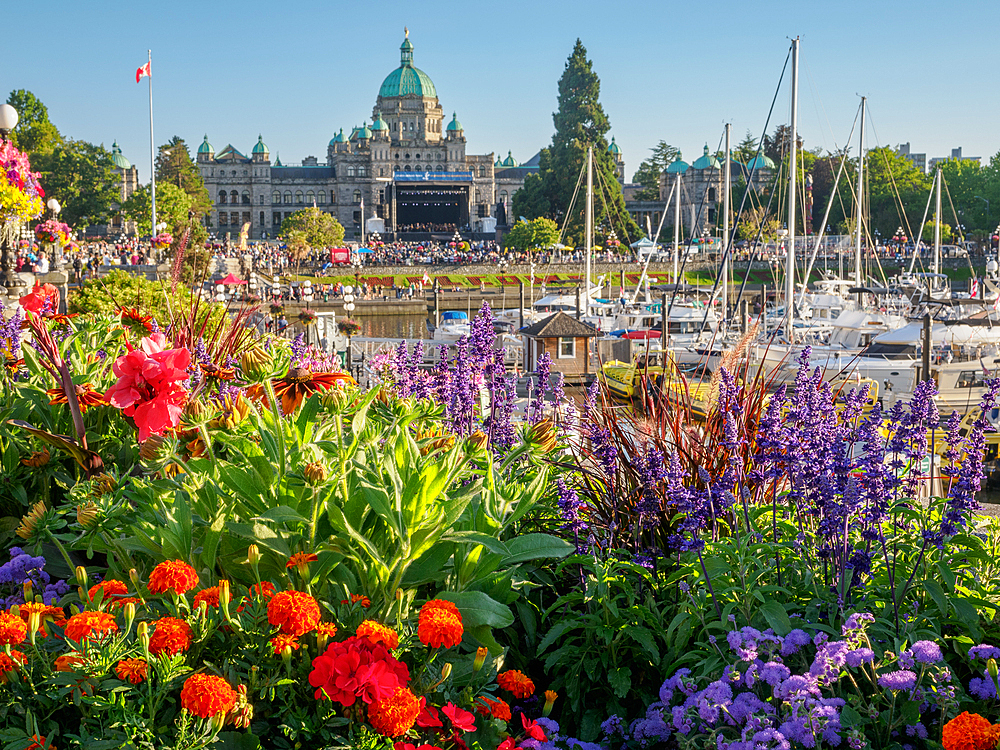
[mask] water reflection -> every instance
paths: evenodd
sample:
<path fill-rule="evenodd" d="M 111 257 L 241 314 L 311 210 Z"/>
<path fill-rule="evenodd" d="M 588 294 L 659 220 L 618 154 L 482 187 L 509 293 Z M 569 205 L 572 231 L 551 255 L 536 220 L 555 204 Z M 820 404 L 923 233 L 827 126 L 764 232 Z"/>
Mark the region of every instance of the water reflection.
<path fill-rule="evenodd" d="M 430 337 L 427 325 L 427 315 L 409 314 L 407 315 L 386 315 L 366 317 L 358 315 L 358 321 L 361 326 L 361 335 L 376 338 L 388 338 L 425 339 Z"/>

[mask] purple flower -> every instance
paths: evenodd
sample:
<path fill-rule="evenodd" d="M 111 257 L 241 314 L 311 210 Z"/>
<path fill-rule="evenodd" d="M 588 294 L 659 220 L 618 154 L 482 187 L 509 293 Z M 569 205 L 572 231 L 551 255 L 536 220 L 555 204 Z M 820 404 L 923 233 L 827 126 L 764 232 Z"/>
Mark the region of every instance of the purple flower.
<path fill-rule="evenodd" d="M 991 659 L 1000 659 L 1000 647 L 996 647 L 986 644 L 981 644 L 970 648 L 968 653 L 969 659 L 981 659 L 986 660 Z"/>
<path fill-rule="evenodd" d="M 791 672 L 789 668 L 780 662 L 770 661 L 763 665 L 758 671 L 758 675 L 761 680 L 772 687 L 776 687 L 789 677 L 791 676 Z"/>
<path fill-rule="evenodd" d="M 937 643 L 927 640 L 922 640 L 914 643 L 910 649 L 916 661 L 925 664 L 937 663 L 943 661 L 943 655 L 940 647 Z"/>
<path fill-rule="evenodd" d="M 912 690 L 916 683 L 917 676 L 914 672 L 907 670 L 897 670 L 899 671 L 890 672 L 879 676 L 877 681 L 879 686 L 887 689 L 897 691 Z"/>
<path fill-rule="evenodd" d="M 782 641 L 781 652 L 781 656 L 789 656 L 798 653 L 802 647 L 807 645 L 811 642 L 811 638 L 805 631 L 796 628 L 787 634 Z"/>
<path fill-rule="evenodd" d="M 774 692 L 776 697 L 783 700 L 787 700 L 812 696 L 819 697 L 820 693 L 816 678 L 810 675 L 792 675 L 778 686 Z"/>
<path fill-rule="evenodd" d="M 863 647 L 848 652 L 846 656 L 846 662 L 849 667 L 853 668 L 857 668 L 866 663 L 872 663 L 875 657 L 875 653 L 871 648 Z"/>
<path fill-rule="evenodd" d="M 758 732 L 753 735 L 753 742 L 757 750 L 790 750 L 790 744 L 782 733 L 775 729 L 768 728 Z"/>
<path fill-rule="evenodd" d="M 969 685 L 969 692 L 981 700 L 990 700 L 997 697 L 997 689 L 996 684 L 985 669 L 984 669 L 982 678 L 976 677 L 971 679 Z"/>

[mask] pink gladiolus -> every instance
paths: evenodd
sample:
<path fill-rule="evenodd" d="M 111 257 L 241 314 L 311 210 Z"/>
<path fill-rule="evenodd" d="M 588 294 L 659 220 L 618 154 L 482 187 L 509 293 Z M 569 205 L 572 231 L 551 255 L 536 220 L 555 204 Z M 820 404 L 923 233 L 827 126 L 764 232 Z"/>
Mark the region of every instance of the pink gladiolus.
<path fill-rule="evenodd" d="M 187 368 L 190 363 L 190 354 L 186 348 L 164 350 L 166 339 L 162 333 L 155 333 L 141 340 L 140 349 L 129 348 L 129 352 L 116 360 L 112 370 L 119 380 L 106 394 L 106 400 L 113 406 L 122 410 L 125 415 L 133 418 L 138 429 L 138 441 L 143 442 L 152 434 L 161 434 L 169 428 L 178 426 L 188 394 L 181 382 L 188 377 Z"/>

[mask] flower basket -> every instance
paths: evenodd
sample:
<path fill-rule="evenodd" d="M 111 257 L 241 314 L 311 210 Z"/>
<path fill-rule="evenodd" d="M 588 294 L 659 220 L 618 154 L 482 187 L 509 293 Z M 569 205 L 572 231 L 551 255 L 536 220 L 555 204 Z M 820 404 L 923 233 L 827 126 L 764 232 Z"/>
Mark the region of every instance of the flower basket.
<path fill-rule="evenodd" d="M 55 219 L 50 219 L 38 224 L 35 228 L 35 236 L 38 241 L 47 244 L 60 244 L 66 242 L 71 231 L 68 225 Z"/>
<path fill-rule="evenodd" d="M 306 326 L 314 324 L 317 319 L 317 315 L 314 311 L 307 309 L 300 311 L 298 318 L 300 323 Z"/>
<path fill-rule="evenodd" d="M 162 250 L 168 248 L 174 241 L 171 234 L 164 232 L 152 237 L 151 242 L 153 248 Z"/>
<path fill-rule="evenodd" d="M 338 322 L 337 326 L 338 330 L 342 335 L 349 336 L 353 336 L 359 333 L 361 329 L 360 325 L 357 321 L 350 319 L 345 319 Z"/>
<path fill-rule="evenodd" d="M 272 303 L 269 307 L 270 314 L 275 317 L 280 316 L 284 311 L 284 306 L 276 303 Z"/>
<path fill-rule="evenodd" d="M 38 181 L 39 174 L 31 171 L 31 166 L 27 155 L 19 150 L 9 141 L 0 141 L 0 223 L 11 221 L 26 222 L 40 215 L 43 209 L 42 202 L 44 191 Z"/>

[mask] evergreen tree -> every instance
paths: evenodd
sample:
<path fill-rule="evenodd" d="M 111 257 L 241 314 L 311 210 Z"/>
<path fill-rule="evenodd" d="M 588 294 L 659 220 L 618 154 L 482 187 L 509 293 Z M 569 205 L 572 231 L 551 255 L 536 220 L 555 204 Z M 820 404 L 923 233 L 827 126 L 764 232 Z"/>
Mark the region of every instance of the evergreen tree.
<path fill-rule="evenodd" d="M 512 208 L 512 218 L 523 216 L 530 219 L 542 216 L 555 220 L 560 227 L 566 221 L 568 243 L 584 245 L 585 195 L 582 187 L 570 214 L 570 205 L 586 159 L 588 145 L 594 149 L 594 227 L 604 225 L 614 230 L 621 241 L 632 242 L 643 234 L 625 209 L 621 186 L 617 179 L 606 136 L 610 123 L 599 101 L 600 82 L 581 42 L 578 38 L 558 84 L 558 111 L 553 115 L 555 130 L 550 147 L 543 151 L 537 182 L 526 180 L 525 189 L 515 193 Z M 603 243 L 599 236 L 596 243 Z"/>
<path fill-rule="evenodd" d="M 199 170 L 191 157 L 185 140 L 176 135 L 167 143 L 160 146 L 155 163 L 157 183 L 169 183 L 179 188 L 191 198 L 190 210 L 197 212 L 199 218 L 209 212 L 212 205 Z"/>
<path fill-rule="evenodd" d="M 657 145 L 651 149 L 653 155 L 642 162 L 633 177 L 633 181 L 643 185 L 644 189 L 636 194 L 636 200 L 654 201 L 659 199 L 659 186 L 660 176 L 669 164 L 682 158 L 681 151 L 677 148 L 661 140 Z"/>

